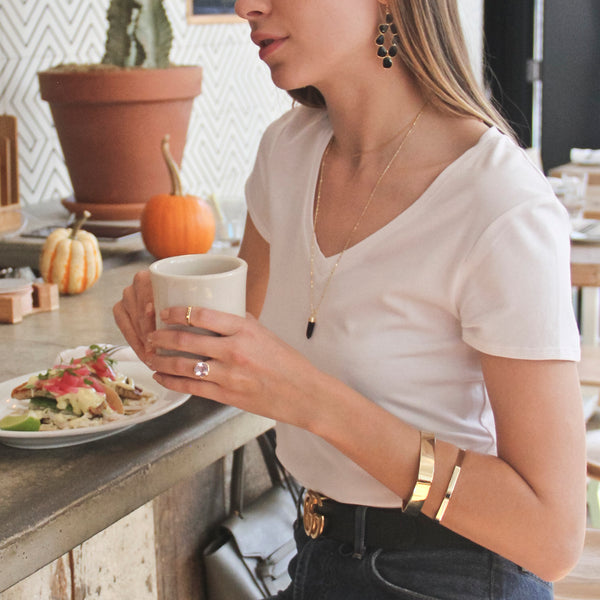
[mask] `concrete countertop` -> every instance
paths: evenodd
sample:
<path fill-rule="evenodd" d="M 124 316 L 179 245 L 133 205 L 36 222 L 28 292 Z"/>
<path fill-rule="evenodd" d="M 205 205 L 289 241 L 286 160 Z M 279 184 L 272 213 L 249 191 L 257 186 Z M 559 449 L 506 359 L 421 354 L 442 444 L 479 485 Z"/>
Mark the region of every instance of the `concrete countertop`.
<path fill-rule="evenodd" d="M 272 421 L 194 397 L 180 407 L 162 416 L 112 436 L 85 444 L 50 450 L 17 449 L 0 444 L 0 592 L 8 588 L 153 498 L 176 483 L 194 474 L 271 427 Z M 27 315 L 20 324 L 0 324 L 0 382 L 37 370 L 45 370 L 61 350 L 91 343 L 122 343 L 123 339 L 113 320 L 112 307 L 136 272 L 150 263 L 152 259 L 145 251 L 133 249 L 107 268 L 96 285 L 82 294 L 75 296 L 61 296 L 59 310 Z"/>
<path fill-rule="evenodd" d="M 28 207 L 24 206 L 20 207 L 21 225 L 17 230 L 0 232 L 0 266 L 7 266 L 18 267 L 29 266 L 36 269 L 39 259 L 39 255 L 47 233 L 35 233 L 45 228 L 66 227 L 68 222 L 74 217 L 60 203 L 50 201 Z M 123 237 L 111 239 L 98 237 L 99 244 L 105 263 L 109 264 L 118 264 L 128 260 L 134 252 L 146 252 L 140 232 Z M 139 225 L 139 222 L 114 222 L 120 226 Z M 107 222 L 91 221 L 92 224 L 104 224 Z"/>

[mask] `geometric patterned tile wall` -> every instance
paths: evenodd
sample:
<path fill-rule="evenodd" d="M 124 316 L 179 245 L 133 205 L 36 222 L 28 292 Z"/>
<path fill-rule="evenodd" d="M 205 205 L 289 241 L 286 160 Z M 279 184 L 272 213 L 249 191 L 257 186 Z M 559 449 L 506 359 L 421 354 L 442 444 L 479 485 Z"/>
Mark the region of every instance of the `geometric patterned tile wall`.
<path fill-rule="evenodd" d="M 267 68 L 258 60 L 256 47 L 250 42 L 247 24 L 187 24 L 185 0 L 164 0 L 174 31 L 174 43 L 171 60 L 179 64 L 197 64 L 203 66 L 203 91 L 195 100 L 182 167 L 182 176 L 186 191 L 203 196 L 209 193 L 220 195 L 241 194 L 264 128 L 291 105 L 290 97 L 273 86 Z M 65 197 L 71 194 L 71 186 L 47 103 L 40 99 L 36 72 L 62 62 L 98 62 L 103 53 L 107 25 L 106 10 L 109 0 L 0 0 L 0 114 L 17 115 L 19 131 L 19 162 L 21 202 L 26 205 Z"/>

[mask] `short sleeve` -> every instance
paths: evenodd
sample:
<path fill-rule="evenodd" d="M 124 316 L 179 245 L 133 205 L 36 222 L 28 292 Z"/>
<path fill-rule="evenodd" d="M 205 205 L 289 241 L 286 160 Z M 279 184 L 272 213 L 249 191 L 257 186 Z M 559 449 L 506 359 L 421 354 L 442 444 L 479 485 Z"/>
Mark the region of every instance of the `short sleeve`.
<path fill-rule="evenodd" d="M 545 197 L 519 204 L 495 220 L 481 235 L 462 266 L 457 300 L 464 341 L 479 351 L 493 355 L 535 360 L 550 359 L 579 360 L 579 334 L 574 315 L 570 279 L 570 254 L 569 225 L 566 213 L 556 199 Z"/>

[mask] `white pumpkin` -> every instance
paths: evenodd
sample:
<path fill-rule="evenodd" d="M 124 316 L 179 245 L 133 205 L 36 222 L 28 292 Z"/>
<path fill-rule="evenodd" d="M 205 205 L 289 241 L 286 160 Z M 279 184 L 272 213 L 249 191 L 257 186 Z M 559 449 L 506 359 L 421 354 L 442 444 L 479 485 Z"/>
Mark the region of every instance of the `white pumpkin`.
<path fill-rule="evenodd" d="M 57 228 L 47 238 L 41 251 L 40 260 L 40 271 L 44 282 L 57 284 L 60 294 L 78 294 L 91 287 L 98 279 L 102 272 L 102 258 L 97 239 L 92 233 L 80 229 L 83 224 L 91 214 L 86 210 L 72 228 Z"/>

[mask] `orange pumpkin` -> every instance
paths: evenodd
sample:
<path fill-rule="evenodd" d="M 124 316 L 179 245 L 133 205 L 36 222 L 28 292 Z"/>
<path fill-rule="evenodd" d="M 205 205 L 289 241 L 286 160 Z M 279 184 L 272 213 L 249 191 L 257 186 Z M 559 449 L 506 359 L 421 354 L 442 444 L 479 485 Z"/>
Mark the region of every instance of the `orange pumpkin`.
<path fill-rule="evenodd" d="M 211 248 L 215 235 L 215 219 L 211 207 L 199 197 L 182 194 L 181 180 L 178 168 L 169 152 L 169 138 L 167 134 L 162 141 L 161 148 L 171 178 L 172 190 L 170 194 L 161 194 L 153 196 L 146 204 L 141 215 L 141 232 L 144 243 L 149 252 L 158 259 L 185 254 L 205 253 Z"/>
<path fill-rule="evenodd" d="M 81 226 L 91 215 L 87 210 L 77 220 L 72 229 L 56 228 L 46 239 L 40 254 L 40 271 L 44 282 L 57 284 L 60 294 L 78 294 L 92 286 L 98 279 L 102 272 L 102 258 L 97 239 L 92 233 L 81 230 Z"/>

